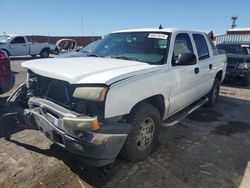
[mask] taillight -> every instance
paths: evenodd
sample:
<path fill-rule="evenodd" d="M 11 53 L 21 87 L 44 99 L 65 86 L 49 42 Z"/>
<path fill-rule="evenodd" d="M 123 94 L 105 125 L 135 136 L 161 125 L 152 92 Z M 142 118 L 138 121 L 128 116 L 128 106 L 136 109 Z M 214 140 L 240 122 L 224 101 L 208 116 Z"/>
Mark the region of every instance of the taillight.
<path fill-rule="evenodd" d="M 0 60 L 7 59 L 8 57 L 8 55 L 4 52 L 0 52 Z"/>

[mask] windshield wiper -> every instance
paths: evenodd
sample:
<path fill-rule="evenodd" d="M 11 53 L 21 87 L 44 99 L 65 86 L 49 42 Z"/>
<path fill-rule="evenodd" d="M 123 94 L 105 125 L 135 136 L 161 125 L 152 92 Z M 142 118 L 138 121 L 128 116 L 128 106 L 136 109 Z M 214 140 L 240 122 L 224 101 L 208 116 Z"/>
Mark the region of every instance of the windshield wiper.
<path fill-rule="evenodd" d="M 122 59 L 127 60 L 133 61 L 137 61 L 144 62 L 140 60 L 139 59 L 130 57 L 122 56 L 110 56 L 110 58 Z"/>

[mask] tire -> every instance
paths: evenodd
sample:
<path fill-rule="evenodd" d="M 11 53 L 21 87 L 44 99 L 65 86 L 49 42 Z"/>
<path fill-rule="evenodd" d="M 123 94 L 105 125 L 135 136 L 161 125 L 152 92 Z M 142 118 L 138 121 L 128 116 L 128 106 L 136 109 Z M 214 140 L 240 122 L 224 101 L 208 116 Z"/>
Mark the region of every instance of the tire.
<path fill-rule="evenodd" d="M 35 58 L 37 56 L 35 55 L 31 55 L 32 58 Z"/>
<path fill-rule="evenodd" d="M 205 106 L 207 107 L 211 107 L 215 106 L 216 103 L 219 95 L 220 87 L 220 80 L 217 78 L 215 78 L 213 86 L 211 90 L 207 96 L 208 98 L 207 104 L 206 102 Z"/>
<path fill-rule="evenodd" d="M 242 82 L 242 85 L 247 86 L 249 86 L 250 82 L 250 75 L 248 72 L 246 75 L 245 73 L 245 77 L 244 75 Z"/>
<path fill-rule="evenodd" d="M 48 58 L 49 56 L 49 50 L 47 49 L 43 49 L 40 54 L 40 57 L 43 58 Z"/>
<path fill-rule="evenodd" d="M 54 50 L 54 54 L 57 55 L 59 54 L 59 50 L 57 48 Z"/>
<path fill-rule="evenodd" d="M 140 161 L 145 159 L 150 153 L 154 148 L 157 142 L 159 135 L 159 129 L 161 124 L 161 120 L 159 111 L 153 106 L 149 104 L 145 103 L 141 103 L 131 114 L 129 120 L 129 121 L 132 125 L 132 129 L 122 149 L 121 154 L 125 159 L 134 162 Z"/>

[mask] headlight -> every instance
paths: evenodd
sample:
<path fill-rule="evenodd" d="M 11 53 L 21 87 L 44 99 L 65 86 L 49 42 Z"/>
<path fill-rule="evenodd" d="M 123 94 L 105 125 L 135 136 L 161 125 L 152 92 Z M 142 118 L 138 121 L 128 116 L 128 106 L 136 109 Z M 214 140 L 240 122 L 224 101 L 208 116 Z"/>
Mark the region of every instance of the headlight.
<path fill-rule="evenodd" d="M 241 63 L 238 65 L 238 69 L 248 69 L 249 66 L 248 63 Z"/>
<path fill-rule="evenodd" d="M 108 88 L 106 87 L 79 87 L 77 88 L 76 88 L 73 94 L 73 97 L 82 99 L 98 101 L 104 101 Z"/>

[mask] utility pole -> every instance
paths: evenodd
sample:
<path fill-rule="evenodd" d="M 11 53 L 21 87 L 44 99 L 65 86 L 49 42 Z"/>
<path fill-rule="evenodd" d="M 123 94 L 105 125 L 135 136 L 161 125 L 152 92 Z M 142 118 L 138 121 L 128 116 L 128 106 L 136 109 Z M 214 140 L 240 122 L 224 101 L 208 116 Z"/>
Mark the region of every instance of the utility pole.
<path fill-rule="evenodd" d="M 84 42 L 83 35 L 83 16 L 81 16 L 81 31 L 82 41 L 81 39 L 83 45 Z M 81 46 L 82 46 L 82 45 L 81 44 Z"/>
<path fill-rule="evenodd" d="M 232 23 L 231 27 L 232 29 L 235 28 L 237 26 L 236 21 L 239 17 L 237 16 L 233 16 L 231 17 Z"/>
<path fill-rule="evenodd" d="M 81 16 L 81 35 L 83 38 L 83 16 Z"/>

